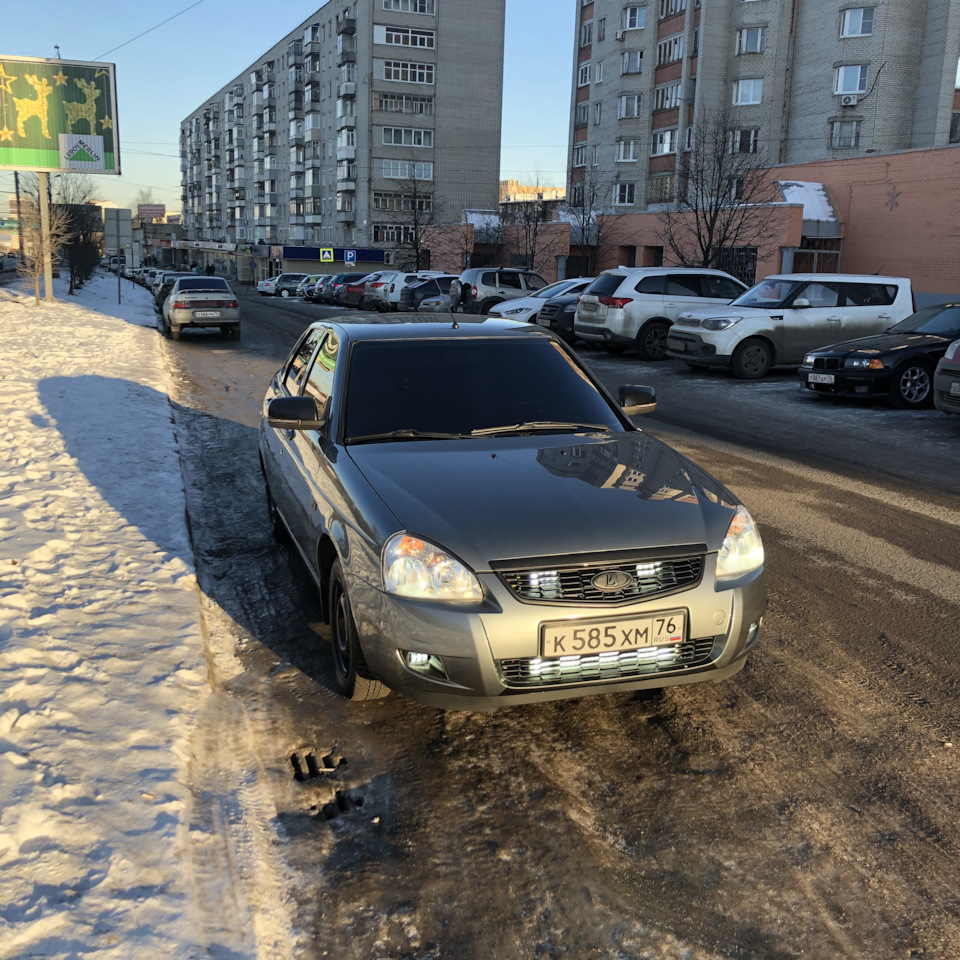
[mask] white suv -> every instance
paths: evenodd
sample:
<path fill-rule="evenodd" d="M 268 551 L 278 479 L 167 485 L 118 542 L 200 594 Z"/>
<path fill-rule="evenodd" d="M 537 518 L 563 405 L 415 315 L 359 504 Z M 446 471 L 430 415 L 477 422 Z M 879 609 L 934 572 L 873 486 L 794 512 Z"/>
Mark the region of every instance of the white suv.
<path fill-rule="evenodd" d="M 849 339 L 879 333 L 915 312 L 910 279 L 872 275 L 814 274 L 787 274 L 768 276 L 722 310 L 702 309 L 681 313 L 667 339 L 667 355 L 696 367 L 729 367 L 738 379 L 755 379 L 765 376 L 774 364 L 799 365 L 808 351 Z"/>
<path fill-rule="evenodd" d="M 665 360 L 667 333 L 679 313 L 695 306 L 726 304 L 747 290 L 746 285 L 723 271 L 706 268 L 677 267 L 633 268 L 623 266 L 602 272 L 581 296 L 576 308 L 574 331 L 577 338 L 601 344 L 611 353 L 622 353 L 633 346 L 642 360 Z"/>

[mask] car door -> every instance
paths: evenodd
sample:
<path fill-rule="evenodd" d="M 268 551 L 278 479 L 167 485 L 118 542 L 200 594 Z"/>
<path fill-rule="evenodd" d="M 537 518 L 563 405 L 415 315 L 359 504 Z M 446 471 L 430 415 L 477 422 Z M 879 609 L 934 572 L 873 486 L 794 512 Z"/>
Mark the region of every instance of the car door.
<path fill-rule="evenodd" d="M 738 297 L 748 289 L 746 285 L 740 283 L 732 278 L 710 274 L 705 274 L 700 277 L 701 283 L 702 305 L 722 305 L 727 304 Z"/>
<path fill-rule="evenodd" d="M 663 307 L 663 315 L 672 322 L 676 320 L 679 313 L 705 305 L 701 295 L 700 277 L 695 274 L 667 274 L 664 292 Z"/>
<path fill-rule="evenodd" d="M 894 314 L 894 306 L 898 292 L 897 284 L 878 282 L 845 282 L 841 286 L 843 310 L 843 339 L 848 339 L 876 334 L 882 332 L 902 318 Z"/>
<path fill-rule="evenodd" d="M 840 304 L 840 282 L 808 281 L 797 291 L 782 312 L 782 340 L 778 362 L 798 365 L 809 350 L 835 343 L 845 338 L 842 323 L 842 308 Z"/>

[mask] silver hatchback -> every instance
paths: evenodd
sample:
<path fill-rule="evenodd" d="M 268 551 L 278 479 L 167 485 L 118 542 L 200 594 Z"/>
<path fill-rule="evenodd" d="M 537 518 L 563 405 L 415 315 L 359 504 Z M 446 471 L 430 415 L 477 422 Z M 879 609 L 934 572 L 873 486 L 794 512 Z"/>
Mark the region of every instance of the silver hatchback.
<path fill-rule="evenodd" d="M 629 418 L 656 406 L 651 387 L 623 386 L 615 402 L 564 344 L 543 328 L 499 319 L 446 321 L 416 314 L 410 322 L 320 322 L 309 326 L 267 389 L 260 428 L 260 457 L 275 534 L 291 539 L 316 583 L 332 635 L 335 684 L 344 695 L 361 701 L 393 690 L 439 708 L 474 709 L 728 678 L 741 669 L 759 633 L 765 607 L 763 546 L 751 516 L 729 490 L 670 447 L 639 430 Z"/>

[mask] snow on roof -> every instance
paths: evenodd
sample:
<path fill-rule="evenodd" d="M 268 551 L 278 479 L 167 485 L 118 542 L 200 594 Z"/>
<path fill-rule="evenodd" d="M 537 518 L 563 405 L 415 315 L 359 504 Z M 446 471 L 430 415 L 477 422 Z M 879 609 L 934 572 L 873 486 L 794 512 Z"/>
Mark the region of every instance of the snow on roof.
<path fill-rule="evenodd" d="M 834 222 L 838 220 L 823 184 L 818 182 L 786 181 L 779 181 L 778 186 L 786 203 L 803 205 L 803 220 Z"/>

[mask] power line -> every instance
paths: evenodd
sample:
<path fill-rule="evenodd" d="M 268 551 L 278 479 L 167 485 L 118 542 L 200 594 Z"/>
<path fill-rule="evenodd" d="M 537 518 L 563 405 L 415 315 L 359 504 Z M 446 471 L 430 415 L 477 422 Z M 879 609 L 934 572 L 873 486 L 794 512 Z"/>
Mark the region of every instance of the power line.
<path fill-rule="evenodd" d="M 206 0 L 197 0 L 194 3 L 145 31 L 98 56 L 95 60 L 100 60 L 112 53 L 152 32 L 162 26 L 203 3 Z"/>

